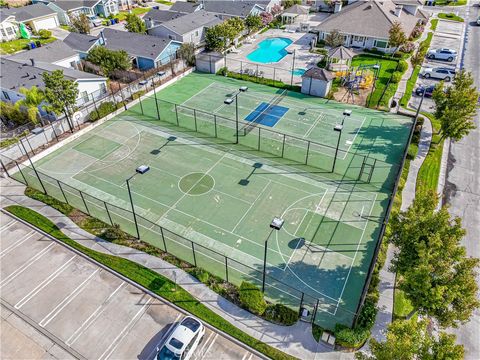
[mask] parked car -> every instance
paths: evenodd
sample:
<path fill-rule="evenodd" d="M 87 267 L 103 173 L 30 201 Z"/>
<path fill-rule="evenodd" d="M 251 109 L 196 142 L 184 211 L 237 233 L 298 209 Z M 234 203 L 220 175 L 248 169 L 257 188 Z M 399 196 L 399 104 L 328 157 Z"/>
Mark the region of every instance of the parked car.
<path fill-rule="evenodd" d="M 441 48 L 439 49 L 433 49 L 427 52 L 427 58 L 431 59 L 444 60 L 451 62 L 457 59 L 457 52 L 454 50 L 446 48 Z"/>
<path fill-rule="evenodd" d="M 188 316 L 175 326 L 173 331 L 162 346 L 157 355 L 157 360 L 189 360 L 200 343 L 205 333 L 205 327 L 200 321 L 192 317 Z"/>
<path fill-rule="evenodd" d="M 476 24 L 480 26 L 480 16 L 479 16 L 476 21 Z"/>
<path fill-rule="evenodd" d="M 455 75 L 455 71 L 454 69 L 438 67 L 439 68 L 423 68 L 420 73 L 420 75 L 427 79 L 430 78 L 438 79 L 446 81 L 451 81 Z"/>
<path fill-rule="evenodd" d="M 98 27 L 102 25 L 102 19 L 99 18 L 93 15 L 88 15 L 90 16 L 87 16 L 90 22 L 90 26 L 93 27 Z"/>
<path fill-rule="evenodd" d="M 430 85 L 428 86 L 419 86 L 415 91 L 416 95 L 421 96 L 422 96 L 425 91 L 425 97 L 429 98 L 432 97 L 432 96 L 434 89 L 435 91 L 436 85 Z"/>

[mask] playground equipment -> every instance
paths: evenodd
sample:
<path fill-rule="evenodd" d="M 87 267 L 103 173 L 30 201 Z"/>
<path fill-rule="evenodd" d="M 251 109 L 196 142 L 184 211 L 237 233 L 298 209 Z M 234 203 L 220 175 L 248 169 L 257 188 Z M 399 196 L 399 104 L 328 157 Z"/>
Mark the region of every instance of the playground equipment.
<path fill-rule="evenodd" d="M 377 78 L 381 68 L 381 66 L 378 62 L 377 64 L 361 64 L 357 67 L 350 67 L 348 70 L 338 71 L 335 74 L 336 76 L 341 78 L 341 85 L 347 88 L 347 91 L 342 99 L 346 96 L 351 97 L 352 102 L 354 102 L 354 93 L 359 91 L 359 89 L 366 89 L 373 85 Z"/>

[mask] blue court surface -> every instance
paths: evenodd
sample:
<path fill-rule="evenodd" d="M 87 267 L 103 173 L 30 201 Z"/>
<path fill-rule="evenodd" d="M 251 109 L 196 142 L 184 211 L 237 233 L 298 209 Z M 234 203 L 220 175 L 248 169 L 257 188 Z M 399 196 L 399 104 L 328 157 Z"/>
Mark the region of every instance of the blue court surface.
<path fill-rule="evenodd" d="M 271 106 L 269 103 L 263 102 L 257 106 L 255 110 L 250 113 L 246 118 L 244 119 L 248 121 L 257 123 L 265 126 L 272 127 L 278 122 L 289 109 L 289 108 L 281 106 L 275 105 Z"/>

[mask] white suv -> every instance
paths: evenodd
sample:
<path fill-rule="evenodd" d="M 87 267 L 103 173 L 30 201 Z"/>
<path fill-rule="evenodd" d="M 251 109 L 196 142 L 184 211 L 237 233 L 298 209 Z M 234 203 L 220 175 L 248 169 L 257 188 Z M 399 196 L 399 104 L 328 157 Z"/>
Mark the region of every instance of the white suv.
<path fill-rule="evenodd" d="M 157 360 L 187 360 L 191 358 L 195 350 L 201 341 L 205 333 L 205 327 L 200 321 L 187 315 L 180 323 L 176 325 L 172 333 L 164 343 L 156 357 Z"/>
<path fill-rule="evenodd" d="M 427 58 L 431 59 L 444 60 L 451 62 L 455 60 L 457 57 L 457 52 L 454 50 L 446 48 L 441 48 L 439 49 L 435 49 L 428 51 L 427 56 Z"/>
<path fill-rule="evenodd" d="M 454 69 L 438 67 L 439 68 L 423 68 L 420 73 L 420 75 L 427 79 L 429 78 L 433 78 L 442 80 L 446 81 L 450 81 L 454 78 L 455 74 L 455 70 Z"/>

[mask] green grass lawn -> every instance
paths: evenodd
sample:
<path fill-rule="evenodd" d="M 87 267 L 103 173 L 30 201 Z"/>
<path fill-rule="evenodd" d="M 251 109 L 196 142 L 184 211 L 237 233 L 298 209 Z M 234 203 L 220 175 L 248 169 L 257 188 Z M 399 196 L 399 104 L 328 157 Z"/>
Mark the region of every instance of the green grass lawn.
<path fill-rule="evenodd" d="M 413 311 L 413 307 L 408 299 L 405 298 L 405 295 L 403 291 L 397 288 L 395 288 L 394 297 L 394 305 L 393 314 L 394 320 L 400 319 L 404 319 Z"/>
<path fill-rule="evenodd" d="M 434 31 L 436 30 L 438 23 L 439 19 L 432 19 L 431 22 L 431 30 Z"/>
<path fill-rule="evenodd" d="M 26 50 L 27 48 L 27 44 L 33 41 L 34 42 L 39 41 L 42 45 L 50 43 L 56 40 L 56 38 L 52 37 L 51 37 L 47 39 L 33 38 L 29 40 L 27 39 L 18 39 L 6 42 L 1 42 L 0 45 L 0 54 L 12 54 L 22 50 Z"/>
<path fill-rule="evenodd" d="M 376 83 L 376 88 L 369 100 L 369 107 L 375 107 L 377 104 L 384 90 L 386 85 L 392 74 L 395 70 L 397 66 L 397 61 L 393 59 L 385 59 L 377 56 L 366 54 L 356 55 L 352 60 L 352 66 L 367 65 L 372 65 L 378 63 L 381 65 L 380 73 Z"/>
<path fill-rule="evenodd" d="M 243 332 L 198 301 L 190 294 L 182 288 L 178 286 L 168 279 L 149 269 L 139 264 L 129 260 L 95 251 L 79 244 L 62 233 L 60 229 L 52 222 L 47 218 L 31 209 L 16 205 L 7 206 L 6 210 L 25 221 L 47 233 L 57 239 L 80 251 L 89 257 L 97 261 L 111 269 L 123 275 L 160 296 L 189 312 L 218 329 L 223 331 L 249 346 L 261 352 L 272 359 L 293 359 L 295 358 L 282 352 L 254 338 Z"/>
<path fill-rule="evenodd" d="M 165 0 L 154 0 L 158 3 L 170 6 L 171 6 L 175 3 Z"/>
<path fill-rule="evenodd" d="M 421 66 L 417 65 L 407 82 L 405 93 L 402 97 L 400 101 L 401 106 L 403 107 L 407 107 L 409 101 L 412 95 L 413 90 L 415 85 L 418 78 L 419 72 L 421 70 Z"/>
<path fill-rule="evenodd" d="M 466 5 L 467 1 L 468 0 L 456 0 L 458 1 L 450 0 L 436 0 L 435 4 L 438 6 L 461 6 Z"/>
<path fill-rule="evenodd" d="M 136 7 L 131 10 L 131 13 L 135 15 L 139 15 L 144 14 L 151 10 L 151 8 L 143 7 Z M 122 21 L 126 19 L 126 16 L 130 13 L 127 11 L 121 11 L 116 15 L 114 17 L 119 19 L 119 21 Z"/>
<path fill-rule="evenodd" d="M 464 22 L 464 20 L 463 18 L 458 16 L 453 13 L 439 13 L 438 16 L 440 19 L 444 19 L 449 20 L 460 22 Z"/>

